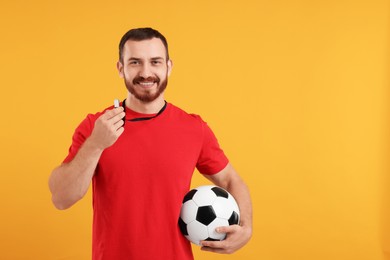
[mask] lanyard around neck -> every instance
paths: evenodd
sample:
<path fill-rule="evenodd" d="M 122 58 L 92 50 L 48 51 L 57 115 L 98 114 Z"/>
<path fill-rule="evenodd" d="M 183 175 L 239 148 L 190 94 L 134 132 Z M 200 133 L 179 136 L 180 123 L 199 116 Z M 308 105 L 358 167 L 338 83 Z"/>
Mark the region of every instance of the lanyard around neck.
<path fill-rule="evenodd" d="M 135 122 L 140 121 L 144 121 L 149 120 L 155 118 L 161 114 L 166 108 L 167 107 L 167 103 L 164 99 L 164 105 L 159 111 L 156 115 L 149 117 L 143 117 L 135 118 L 127 120 L 124 118 L 123 117 L 124 122 L 126 121 Z M 127 110 L 125 103 L 126 99 L 124 99 L 122 103 L 122 107 L 124 108 L 124 112 L 126 112 L 126 108 Z"/>

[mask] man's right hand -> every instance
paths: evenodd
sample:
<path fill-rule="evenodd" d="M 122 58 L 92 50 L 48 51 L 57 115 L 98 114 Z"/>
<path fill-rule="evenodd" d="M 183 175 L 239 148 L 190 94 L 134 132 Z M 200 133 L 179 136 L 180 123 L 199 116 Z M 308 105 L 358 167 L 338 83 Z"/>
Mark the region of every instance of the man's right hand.
<path fill-rule="evenodd" d="M 88 190 L 98 162 L 103 150 L 115 143 L 124 130 L 122 118 L 126 115 L 123 111 L 123 107 L 119 107 L 110 110 L 106 110 L 96 121 L 92 132 L 90 136 L 81 147 L 71 162 L 62 164 L 53 170 L 49 180 L 49 185 L 52 196 L 52 200 L 55 206 L 59 209 L 66 209 L 70 207 L 79 200 L 84 197 Z"/>
<path fill-rule="evenodd" d="M 123 107 L 119 107 L 110 110 L 106 110 L 104 114 L 103 114 L 97 119 L 95 123 L 94 128 L 89 139 L 96 147 L 103 150 L 109 147 L 114 144 L 119 137 L 124 131 L 124 122 L 122 119 L 124 118 L 125 114 Z"/>

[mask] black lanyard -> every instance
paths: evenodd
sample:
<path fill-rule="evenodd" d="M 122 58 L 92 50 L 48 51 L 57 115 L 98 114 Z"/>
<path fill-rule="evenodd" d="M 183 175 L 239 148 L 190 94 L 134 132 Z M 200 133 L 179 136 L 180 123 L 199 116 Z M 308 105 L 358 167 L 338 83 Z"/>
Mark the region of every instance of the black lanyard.
<path fill-rule="evenodd" d="M 164 99 L 164 105 L 159 111 L 156 115 L 149 117 L 145 117 L 135 118 L 127 120 L 125 118 L 125 117 L 123 118 L 124 122 L 127 121 L 134 122 L 140 121 L 144 121 L 149 120 L 155 118 L 161 114 L 166 108 L 167 107 L 167 103 Z M 126 107 L 125 103 L 126 99 L 124 99 L 122 103 L 122 107 L 124 108 L 124 112 L 126 112 Z"/>

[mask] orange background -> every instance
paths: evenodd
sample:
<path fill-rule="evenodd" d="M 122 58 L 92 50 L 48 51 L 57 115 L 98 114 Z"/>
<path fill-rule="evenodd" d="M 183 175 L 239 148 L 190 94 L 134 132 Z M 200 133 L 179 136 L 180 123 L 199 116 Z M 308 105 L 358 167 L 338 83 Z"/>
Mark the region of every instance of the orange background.
<path fill-rule="evenodd" d="M 51 171 L 66 155 L 74 129 L 87 113 L 98 111 L 111 104 L 114 98 L 125 98 L 126 91 L 116 71 L 117 46 L 121 36 L 130 28 L 150 26 L 160 30 L 168 39 L 174 66 L 167 90 L 166 99 L 190 112 L 200 114 L 211 126 L 232 163 L 248 184 L 252 193 L 254 210 L 254 232 L 252 241 L 241 251 L 229 256 L 206 253 L 194 247 L 196 259 L 330 260 L 390 260 L 389 140 L 389 2 L 384 0 L 340 1 L 228 1 L 89 1 L 16 1 L 0 1 L 1 39 L 0 43 L 1 129 L 1 169 L 0 259 L 91 259 L 91 193 L 68 211 L 57 211 L 51 204 L 47 181 Z M 208 183 L 196 172 L 192 186 Z"/>

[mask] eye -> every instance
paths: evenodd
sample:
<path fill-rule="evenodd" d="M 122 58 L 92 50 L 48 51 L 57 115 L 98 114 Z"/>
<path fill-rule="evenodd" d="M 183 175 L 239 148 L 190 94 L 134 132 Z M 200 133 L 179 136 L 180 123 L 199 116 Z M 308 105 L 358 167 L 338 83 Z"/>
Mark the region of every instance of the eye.
<path fill-rule="evenodd" d="M 152 63 L 154 65 L 160 65 L 162 62 L 159 60 L 153 60 Z"/>
<path fill-rule="evenodd" d="M 131 65 L 136 65 L 140 64 L 140 62 L 135 60 L 133 60 L 128 63 Z"/>

